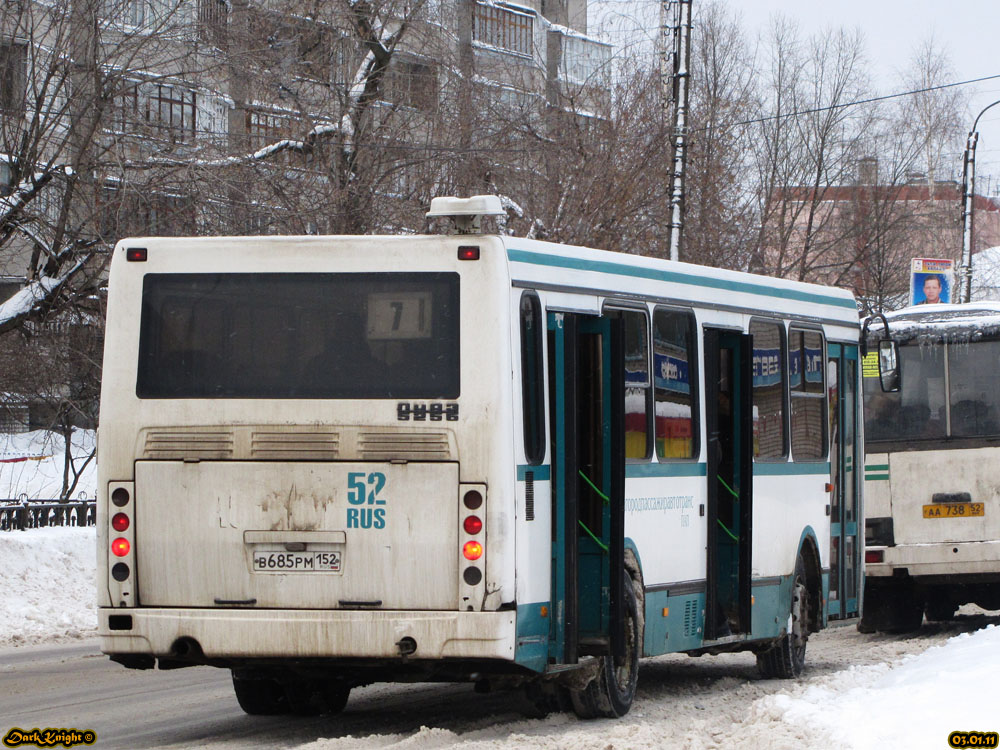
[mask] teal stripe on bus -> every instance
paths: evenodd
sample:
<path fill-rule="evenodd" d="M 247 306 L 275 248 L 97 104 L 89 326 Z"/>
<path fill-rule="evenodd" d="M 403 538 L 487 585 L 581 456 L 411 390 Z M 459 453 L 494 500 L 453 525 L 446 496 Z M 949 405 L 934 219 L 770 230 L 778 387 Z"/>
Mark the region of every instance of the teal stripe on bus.
<path fill-rule="evenodd" d="M 734 292 L 738 292 L 851 309 L 857 309 L 853 299 L 841 298 L 810 292 L 778 288 L 758 283 L 712 278 L 681 272 L 646 268 L 608 261 L 598 261 L 559 256 L 508 248 L 507 254 L 510 261 L 551 267 L 598 272 L 645 279 L 691 285 Z"/>
<path fill-rule="evenodd" d="M 865 481 L 889 481 L 889 475 L 887 474 L 865 474 Z"/>
<path fill-rule="evenodd" d="M 830 462 L 810 462 L 780 463 L 754 462 L 753 467 L 753 475 L 758 476 L 774 476 L 830 474 Z"/>
<path fill-rule="evenodd" d="M 866 464 L 865 467 L 865 471 L 872 471 L 876 472 L 883 471 L 889 471 L 889 464 L 870 464 L 872 465 Z"/>
<path fill-rule="evenodd" d="M 684 462 L 685 463 L 642 463 L 626 464 L 626 478 L 661 477 L 699 477 L 707 475 L 707 467 L 706 463 Z"/>
<path fill-rule="evenodd" d="M 551 465 L 517 465 L 517 481 L 526 481 L 526 474 L 529 472 L 533 473 L 533 479 L 537 481 L 549 481 L 551 478 Z"/>
<path fill-rule="evenodd" d="M 634 463 L 626 465 L 626 478 L 667 477 L 701 477 L 707 475 L 707 465 L 703 463 L 683 462 L 665 463 Z M 830 474 L 830 462 L 800 463 L 755 463 L 753 469 L 754 474 L 760 476 L 775 476 L 825 474 Z M 517 465 L 517 481 L 525 481 L 527 472 L 533 472 L 535 481 L 549 481 L 551 477 L 551 465 Z"/>

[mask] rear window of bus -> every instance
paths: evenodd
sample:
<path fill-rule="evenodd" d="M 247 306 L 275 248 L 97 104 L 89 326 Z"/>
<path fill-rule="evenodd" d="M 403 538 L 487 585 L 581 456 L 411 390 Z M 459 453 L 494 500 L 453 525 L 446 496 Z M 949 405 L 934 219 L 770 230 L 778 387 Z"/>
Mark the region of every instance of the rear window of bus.
<path fill-rule="evenodd" d="M 148 274 L 144 277 L 136 393 L 141 398 L 457 398 L 459 394 L 459 276 L 453 273 L 376 273 L 354 274 L 257 273 L 193 274 Z"/>

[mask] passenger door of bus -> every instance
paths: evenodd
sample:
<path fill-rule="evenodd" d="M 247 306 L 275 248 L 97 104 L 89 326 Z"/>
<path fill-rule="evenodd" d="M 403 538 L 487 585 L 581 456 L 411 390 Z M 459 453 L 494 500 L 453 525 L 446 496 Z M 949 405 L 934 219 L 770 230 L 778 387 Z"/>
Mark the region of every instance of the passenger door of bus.
<path fill-rule="evenodd" d="M 735 331 L 708 328 L 704 330 L 707 449 L 707 507 L 705 640 L 714 640 L 738 633 L 749 633 L 751 629 L 752 451 L 752 385 L 751 336 Z"/>
<path fill-rule="evenodd" d="M 861 464 L 861 445 L 858 439 L 858 346 L 831 344 L 828 349 L 831 431 L 831 443 L 830 448 L 832 493 L 830 498 L 831 536 L 828 614 L 830 619 L 841 619 L 858 616 L 859 611 L 858 598 L 859 578 L 862 573 L 858 540 L 861 483 L 861 474 L 857 469 Z"/>
<path fill-rule="evenodd" d="M 549 662 L 557 664 L 575 664 L 580 655 L 613 653 L 617 659 L 624 654 L 622 591 L 624 568 L 624 405 L 623 331 L 621 321 L 577 313 L 548 313 L 550 412 L 552 444 L 552 566 Z"/>

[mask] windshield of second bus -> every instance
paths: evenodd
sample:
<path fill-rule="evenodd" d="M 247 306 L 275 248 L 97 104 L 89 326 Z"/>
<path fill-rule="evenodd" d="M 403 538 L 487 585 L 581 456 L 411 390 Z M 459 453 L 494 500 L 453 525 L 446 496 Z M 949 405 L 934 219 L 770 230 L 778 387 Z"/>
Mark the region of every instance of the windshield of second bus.
<path fill-rule="evenodd" d="M 866 441 L 892 441 L 937 440 L 948 437 L 995 437 L 1000 435 L 1000 341 L 980 341 L 967 343 L 933 344 L 911 342 L 900 347 L 901 387 L 897 393 L 885 393 L 881 390 L 877 373 L 865 375 L 864 383 Z M 948 378 L 944 378 L 946 363 Z"/>

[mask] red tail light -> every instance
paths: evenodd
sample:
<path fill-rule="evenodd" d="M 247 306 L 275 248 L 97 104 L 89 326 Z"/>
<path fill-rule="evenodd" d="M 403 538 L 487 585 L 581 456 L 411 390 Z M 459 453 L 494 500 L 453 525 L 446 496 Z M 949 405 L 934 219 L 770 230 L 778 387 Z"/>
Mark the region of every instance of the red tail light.
<path fill-rule="evenodd" d="M 113 516 L 111 524 L 114 529 L 119 532 L 124 532 L 129 528 L 130 522 L 129 517 L 124 513 L 118 513 Z"/>
<path fill-rule="evenodd" d="M 478 534 L 482 529 L 483 525 L 482 520 L 478 517 L 474 515 L 470 515 L 464 519 L 463 526 L 464 529 L 467 534 L 474 535 Z"/>
<path fill-rule="evenodd" d="M 865 563 L 882 563 L 884 560 L 884 550 L 865 550 Z"/>
<path fill-rule="evenodd" d="M 119 557 L 123 557 L 129 554 L 130 549 L 130 545 L 127 539 L 119 537 L 114 540 L 111 545 L 111 550 L 113 554 Z"/>
<path fill-rule="evenodd" d="M 482 544 L 476 541 L 468 541 L 463 547 L 463 553 L 466 559 L 471 561 L 479 559 L 482 556 L 483 550 Z"/>

